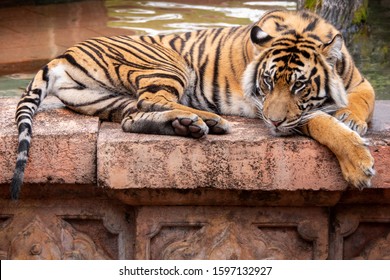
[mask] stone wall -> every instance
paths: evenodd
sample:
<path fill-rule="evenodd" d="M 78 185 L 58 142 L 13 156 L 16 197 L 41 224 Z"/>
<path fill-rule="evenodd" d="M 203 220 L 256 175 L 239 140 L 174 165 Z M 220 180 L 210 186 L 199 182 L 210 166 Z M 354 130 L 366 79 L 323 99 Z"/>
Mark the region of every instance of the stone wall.
<path fill-rule="evenodd" d="M 375 116 L 368 135 L 377 173 L 373 181 L 374 188 L 359 191 L 352 189 L 343 179 L 336 159 L 327 149 L 310 139 L 298 136 L 281 138 L 271 137 L 260 120 L 247 120 L 239 118 L 229 118 L 233 125 L 232 134 L 220 136 L 211 135 L 199 140 L 176 137 L 122 133 L 119 124 L 101 123 L 97 118 L 78 115 L 66 109 L 54 98 L 47 98 L 35 119 L 31 153 L 20 200 L 10 202 L 8 190 L 16 158 L 17 133 L 13 119 L 17 99 L 0 99 L 0 259 L 386 259 L 390 258 L 390 133 L 390 102 L 378 101 Z"/>

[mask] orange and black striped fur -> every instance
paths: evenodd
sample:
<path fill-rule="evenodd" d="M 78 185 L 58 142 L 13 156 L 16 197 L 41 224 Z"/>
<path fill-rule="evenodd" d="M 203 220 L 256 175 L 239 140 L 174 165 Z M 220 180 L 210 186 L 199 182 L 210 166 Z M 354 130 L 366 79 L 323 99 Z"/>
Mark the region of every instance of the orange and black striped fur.
<path fill-rule="evenodd" d="M 238 115 L 252 118 L 261 117 L 276 136 L 299 132 L 304 133 L 330 148 L 338 157 L 345 179 L 353 185 L 360 188 L 370 186 L 370 179 L 374 175 L 373 160 L 362 138 L 373 112 L 374 102 L 374 92 L 370 84 L 359 72 L 345 46 L 342 37 L 334 27 L 316 15 L 308 12 L 273 11 L 267 13 L 257 22 L 248 26 L 203 30 L 179 34 L 154 36 L 123 36 L 94 38 L 78 44 L 50 62 L 40 70 L 28 86 L 17 107 L 16 116 L 19 132 L 18 158 L 11 188 L 13 198 L 18 198 L 30 146 L 33 116 L 44 98 L 49 94 L 57 96 L 66 106 L 79 113 L 98 116 L 102 119 L 120 122 L 124 131 L 129 132 L 188 136 L 199 138 L 209 133 L 220 134 L 229 132 L 229 123 L 219 115 Z"/>

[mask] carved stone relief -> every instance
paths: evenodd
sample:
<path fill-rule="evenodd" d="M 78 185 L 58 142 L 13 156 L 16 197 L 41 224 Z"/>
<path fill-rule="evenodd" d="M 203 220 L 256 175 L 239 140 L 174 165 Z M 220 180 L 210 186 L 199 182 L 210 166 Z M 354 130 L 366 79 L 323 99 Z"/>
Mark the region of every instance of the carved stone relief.
<path fill-rule="evenodd" d="M 267 208 L 251 208 L 175 207 L 142 207 L 138 212 L 137 222 L 138 226 L 136 241 L 136 257 L 140 259 L 271 259 L 327 259 L 327 217 L 321 211 L 315 210 L 309 213 L 297 208 L 281 208 L 277 209 Z"/>
<path fill-rule="evenodd" d="M 59 218 L 57 218 L 51 221 L 53 223 L 59 234 L 54 233 L 50 228 L 46 226 L 39 216 L 36 216 L 27 226 L 17 233 L 10 243 L 10 244 L 7 254 L 7 259 L 22 259 L 26 260 L 31 259 L 36 259 L 55 260 L 62 259 L 87 259 L 91 260 L 96 259 L 111 259 L 101 248 L 99 248 L 89 235 L 76 230 L 71 224 Z"/>
<path fill-rule="evenodd" d="M 7 218 L 0 218 L 0 259 L 57 259 L 83 259 L 87 260 L 104 259 L 121 259 L 132 258 L 132 233 L 129 223 L 131 219 L 126 220 L 125 212 L 115 211 L 112 206 L 105 209 L 104 204 L 99 207 L 89 207 L 81 206 L 77 208 L 72 203 L 71 207 L 42 207 L 31 211 L 31 206 L 23 203 L 22 206 L 16 208 L 12 207 L 7 208 L 8 212 L 15 212 Z"/>
<path fill-rule="evenodd" d="M 12 215 L 0 215 L 0 232 L 4 230 L 10 223 L 12 220 Z M 7 251 L 3 248 L 2 244 L 3 245 L 4 240 L 1 240 L 0 238 L 0 260 L 6 260 L 7 258 Z"/>
<path fill-rule="evenodd" d="M 385 259 L 390 259 L 390 207 L 384 206 L 360 206 L 358 207 L 339 208 L 336 212 L 334 224 L 334 233 L 331 241 L 331 253 L 330 257 L 333 259 L 370 259 L 374 260 Z"/>
<path fill-rule="evenodd" d="M 149 249 L 151 255 L 151 259 L 179 259 L 174 257 L 179 254 L 181 259 L 187 260 L 192 259 L 196 259 L 196 252 L 190 249 L 194 244 L 192 239 L 196 239 L 198 231 L 203 231 L 203 225 L 197 224 L 189 224 L 184 223 L 182 224 L 166 224 L 162 225 L 156 230 L 150 234 L 150 238 Z"/>
<path fill-rule="evenodd" d="M 303 240 L 297 233 L 296 228 L 291 227 L 287 229 L 281 226 L 278 228 L 253 228 L 250 232 L 239 227 L 234 223 L 228 223 L 225 225 L 217 225 L 213 227 L 209 225 L 205 225 L 201 228 L 194 226 L 192 231 L 187 230 L 192 226 L 186 226 L 182 225 L 175 228 L 169 227 L 171 232 L 182 231 L 186 227 L 188 235 L 174 241 L 165 243 L 164 249 L 160 251 L 155 247 L 151 252 L 151 259 L 228 259 L 232 260 L 237 259 L 292 259 L 311 258 L 312 244 Z M 161 232 L 155 237 L 152 246 L 158 245 L 162 238 L 155 238 L 161 236 L 165 236 L 167 233 L 162 226 Z M 280 242 L 282 240 L 290 240 L 290 243 Z M 297 245 L 298 242 L 300 246 L 291 246 L 291 244 Z"/>
<path fill-rule="evenodd" d="M 46 259 L 50 260 L 57 259 L 63 259 L 63 252 L 61 244 L 57 245 L 57 241 L 55 236 L 53 232 L 45 226 L 39 217 L 35 217 L 33 221 L 29 223 L 26 227 L 16 234 L 15 238 L 12 239 L 10 246 L 8 250 L 8 259 Z"/>
<path fill-rule="evenodd" d="M 367 244 L 367 245 L 364 249 L 356 259 L 371 260 L 390 260 L 390 232 L 387 236 L 373 240 Z"/>
<path fill-rule="evenodd" d="M 45 205 L 40 201 L 18 202 L 0 201 L 0 259 L 235 259 L 390 259 L 390 206 L 338 206 L 330 216 L 327 209 L 319 207 L 237 207 L 205 206 L 141 206 L 136 208 L 129 208 L 106 201 L 92 200 L 82 201 L 45 201 Z M 333 225 L 329 233 L 329 216 Z"/>

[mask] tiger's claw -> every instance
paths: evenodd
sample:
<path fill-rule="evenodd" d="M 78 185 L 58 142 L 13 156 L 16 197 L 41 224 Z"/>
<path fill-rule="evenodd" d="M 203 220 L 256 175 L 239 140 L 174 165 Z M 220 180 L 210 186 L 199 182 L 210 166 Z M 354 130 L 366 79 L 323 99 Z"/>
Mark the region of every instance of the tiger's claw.
<path fill-rule="evenodd" d="M 354 131 L 355 131 L 360 135 L 362 136 L 366 134 L 368 127 L 367 123 L 366 122 L 361 120 L 352 112 L 348 109 L 346 108 L 338 111 L 335 115 L 336 118 Z"/>

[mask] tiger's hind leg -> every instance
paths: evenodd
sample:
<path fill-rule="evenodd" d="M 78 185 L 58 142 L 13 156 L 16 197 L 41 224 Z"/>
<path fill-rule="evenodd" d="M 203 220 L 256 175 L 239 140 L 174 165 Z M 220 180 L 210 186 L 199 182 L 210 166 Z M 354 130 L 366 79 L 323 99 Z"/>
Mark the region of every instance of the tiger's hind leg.
<path fill-rule="evenodd" d="M 194 125 L 200 127 L 205 134 L 209 133 L 214 134 L 222 134 L 230 132 L 230 125 L 225 119 L 214 113 L 193 108 L 178 103 L 176 96 L 164 89 L 157 92 L 145 92 L 140 95 L 137 107 L 142 112 L 149 112 L 170 111 L 166 116 L 172 123 L 175 133 L 182 136 L 191 136 L 192 134 L 190 128 Z M 209 128 L 204 131 L 204 123 Z M 174 117 L 176 113 L 176 119 Z"/>
<path fill-rule="evenodd" d="M 172 135 L 187 136 L 195 138 L 199 138 L 210 133 L 221 134 L 227 132 L 229 128 L 228 122 L 219 116 L 213 113 L 194 109 L 174 102 L 167 102 L 166 100 L 170 96 L 165 92 L 161 100 L 158 95 L 153 95 L 148 98 L 136 100 L 134 96 L 123 94 L 114 93 L 102 88 L 88 89 L 90 88 L 77 89 L 66 87 L 59 87 L 55 94 L 66 106 L 75 111 L 83 114 L 97 116 L 102 120 L 108 120 L 122 123 L 122 129 L 126 132 L 154 134 Z"/>
<path fill-rule="evenodd" d="M 125 95 L 117 94 L 102 90 L 90 89 L 77 90 L 71 89 L 62 89 L 55 94 L 66 106 L 75 111 L 84 114 L 97 116 L 102 120 L 121 122 L 123 131 L 127 132 L 153 134 L 172 135 L 187 136 L 195 138 L 199 138 L 209 133 L 212 128 L 214 133 L 222 133 L 226 131 L 219 128 L 222 118 L 217 115 L 212 113 L 195 110 L 195 113 L 189 111 L 191 108 L 178 104 L 176 106 L 185 108 L 184 110 L 174 109 L 169 109 L 161 103 L 154 103 L 154 108 L 142 107 L 140 111 L 140 102 L 133 97 Z M 206 119 L 204 121 L 201 116 Z"/>
<path fill-rule="evenodd" d="M 69 108 L 79 113 L 98 117 L 102 120 L 106 120 L 120 123 L 125 116 L 137 111 L 136 104 L 137 104 L 137 100 L 130 96 L 102 90 L 90 89 L 78 90 L 80 91 L 68 90 L 64 90 L 58 91 L 55 95 Z"/>
<path fill-rule="evenodd" d="M 199 138 L 207 134 L 209 130 L 209 128 L 205 122 L 197 115 L 187 111 L 183 111 L 174 109 L 176 110 L 147 112 L 137 112 L 130 114 L 123 118 L 122 123 L 122 128 L 125 132 L 169 135 L 190 136 L 194 138 Z"/>

